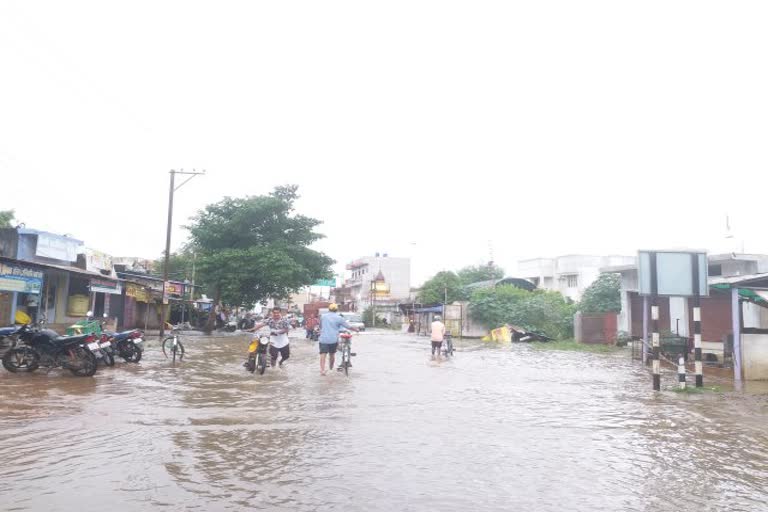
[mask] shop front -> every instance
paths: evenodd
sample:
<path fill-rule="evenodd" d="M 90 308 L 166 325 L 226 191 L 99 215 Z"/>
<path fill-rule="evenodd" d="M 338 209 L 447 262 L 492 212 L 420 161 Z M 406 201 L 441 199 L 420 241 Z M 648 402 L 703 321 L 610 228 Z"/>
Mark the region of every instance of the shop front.
<path fill-rule="evenodd" d="M 9 325 L 15 323 L 36 322 L 40 317 L 41 309 L 41 297 L 43 290 L 44 272 L 39 269 L 14 260 L 4 259 L 0 262 L 0 325 Z"/>

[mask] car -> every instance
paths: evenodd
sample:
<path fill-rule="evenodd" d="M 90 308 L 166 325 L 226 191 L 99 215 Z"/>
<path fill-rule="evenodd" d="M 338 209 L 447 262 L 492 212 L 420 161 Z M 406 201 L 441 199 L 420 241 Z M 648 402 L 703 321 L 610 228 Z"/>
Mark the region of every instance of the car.
<path fill-rule="evenodd" d="M 355 313 L 351 313 L 341 312 L 342 317 L 353 327 L 358 329 L 361 331 L 365 331 L 365 326 L 360 315 Z"/>

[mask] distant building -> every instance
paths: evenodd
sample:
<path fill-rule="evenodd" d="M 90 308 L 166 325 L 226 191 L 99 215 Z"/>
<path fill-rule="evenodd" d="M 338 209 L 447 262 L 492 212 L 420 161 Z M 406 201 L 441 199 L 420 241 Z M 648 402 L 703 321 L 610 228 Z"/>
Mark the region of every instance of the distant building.
<path fill-rule="evenodd" d="M 554 258 L 541 258 L 518 261 L 518 275 L 534 284 L 540 289 L 558 292 L 576 302 L 580 301 L 585 290 L 599 277 L 602 268 L 614 266 L 634 265 L 637 257 L 631 256 L 566 255 Z"/>
<path fill-rule="evenodd" d="M 371 301 L 372 289 L 377 300 L 383 307 L 385 302 L 393 302 L 408 301 L 410 297 L 410 287 L 411 271 L 409 258 L 398 258 L 378 253 L 374 256 L 360 258 L 346 265 L 347 277 L 342 286 L 334 291 L 337 302 L 343 303 L 350 302 L 355 305 L 355 310 L 363 311 Z"/>

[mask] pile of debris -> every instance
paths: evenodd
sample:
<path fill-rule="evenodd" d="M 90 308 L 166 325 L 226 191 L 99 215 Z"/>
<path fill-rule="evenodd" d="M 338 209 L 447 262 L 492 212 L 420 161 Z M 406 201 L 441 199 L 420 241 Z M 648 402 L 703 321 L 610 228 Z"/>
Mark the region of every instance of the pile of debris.
<path fill-rule="evenodd" d="M 506 324 L 498 328 L 491 330 L 488 336 L 484 337 L 483 341 L 503 342 L 507 343 L 514 342 L 548 342 L 554 340 L 545 335 L 524 329 L 525 328 L 510 324 Z"/>

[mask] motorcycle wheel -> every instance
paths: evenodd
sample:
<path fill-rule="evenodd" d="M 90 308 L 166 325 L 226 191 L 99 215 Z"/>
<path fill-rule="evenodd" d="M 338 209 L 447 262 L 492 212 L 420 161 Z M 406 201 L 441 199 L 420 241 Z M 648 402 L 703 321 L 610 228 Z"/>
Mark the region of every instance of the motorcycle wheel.
<path fill-rule="evenodd" d="M 2 359 L 2 364 L 5 369 L 13 373 L 22 372 L 34 372 L 39 366 L 39 355 L 32 349 L 25 347 L 17 347 L 6 352 Z"/>
<path fill-rule="evenodd" d="M 263 375 L 265 371 L 267 362 L 266 359 L 266 354 L 262 353 L 259 353 L 257 357 L 258 357 L 257 368 L 259 375 Z"/>
<path fill-rule="evenodd" d="M 120 354 L 123 359 L 127 362 L 138 363 L 141 359 L 143 354 L 141 353 L 143 352 L 141 348 L 135 345 L 133 341 L 127 342 L 124 348 Z"/>
<path fill-rule="evenodd" d="M 114 356 L 111 351 L 105 351 L 103 352 L 104 356 L 103 359 L 105 364 L 109 367 L 113 367 L 115 364 L 115 360 Z"/>
<path fill-rule="evenodd" d="M 89 377 L 94 375 L 97 370 L 97 360 L 94 354 L 89 350 L 83 347 L 78 347 L 73 350 L 72 355 L 64 355 L 65 359 L 65 363 L 64 367 L 68 368 L 74 375 L 82 377 Z"/>

